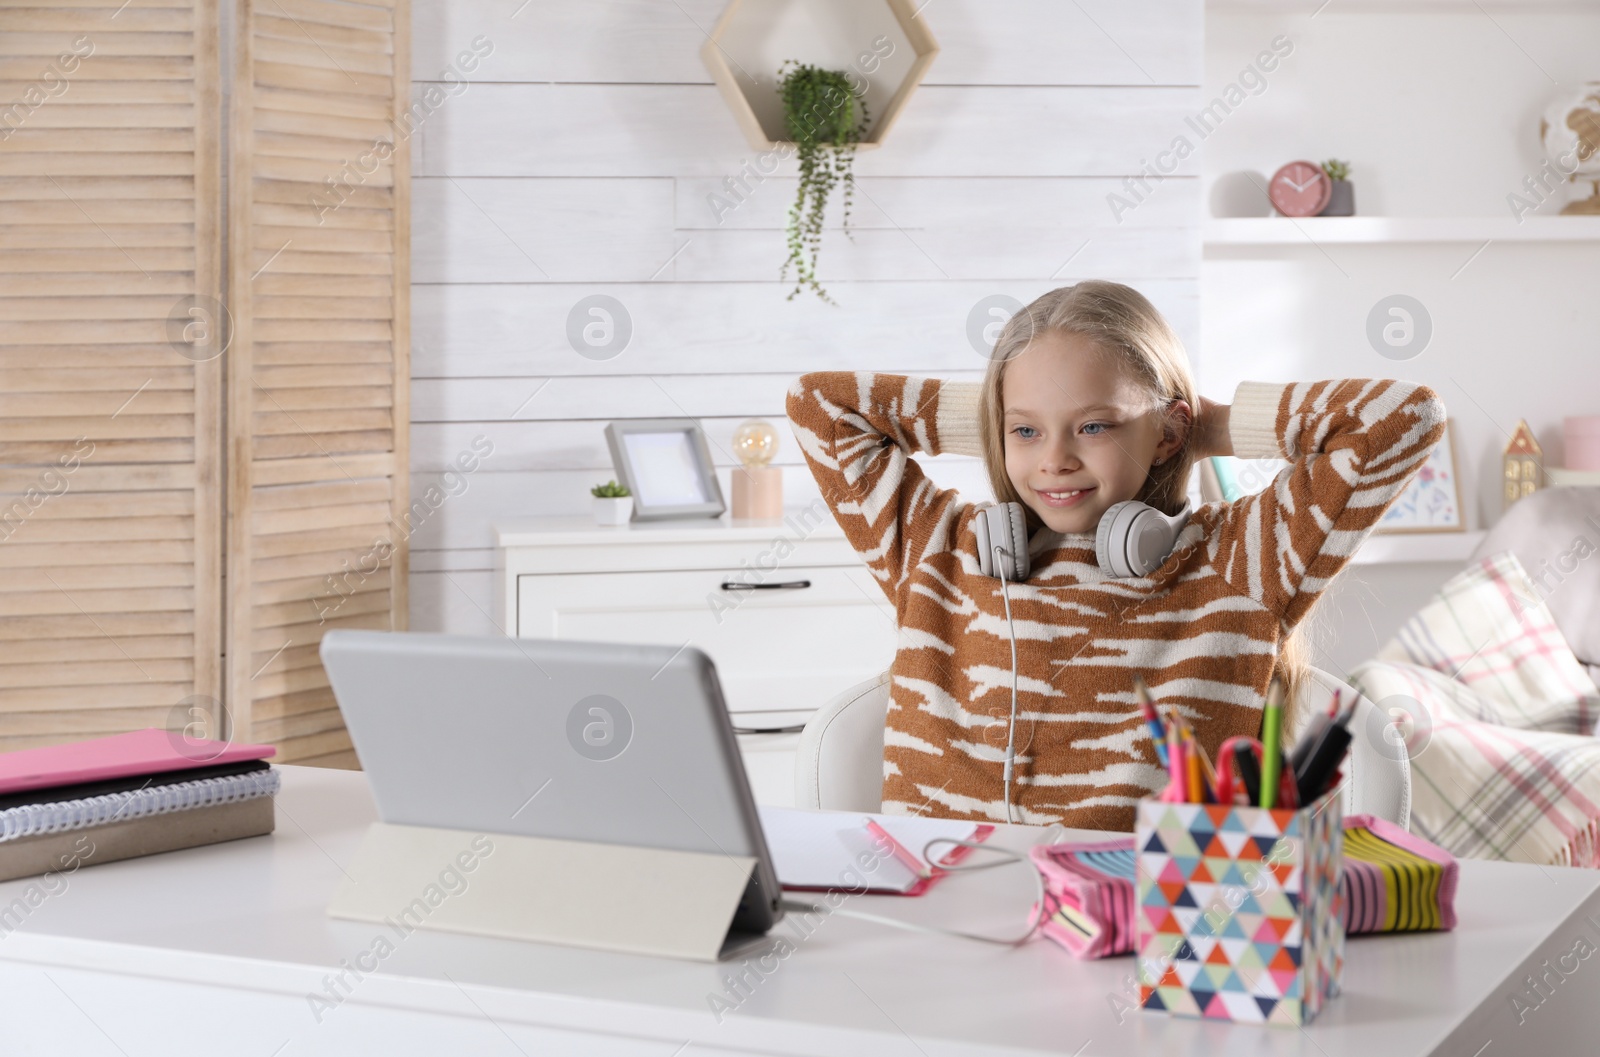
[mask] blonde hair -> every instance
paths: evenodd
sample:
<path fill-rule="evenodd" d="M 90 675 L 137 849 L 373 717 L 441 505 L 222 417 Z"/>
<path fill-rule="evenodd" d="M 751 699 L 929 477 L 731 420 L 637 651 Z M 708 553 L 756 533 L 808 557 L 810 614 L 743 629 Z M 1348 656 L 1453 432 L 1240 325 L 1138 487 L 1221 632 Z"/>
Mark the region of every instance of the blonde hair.
<path fill-rule="evenodd" d="M 1154 408 L 1161 410 L 1182 399 L 1195 415 L 1200 407 L 1198 391 L 1183 344 L 1166 320 L 1144 295 L 1127 285 L 1103 280 L 1090 280 L 1044 293 L 1010 318 L 997 338 L 981 388 L 978 410 L 978 424 L 986 473 L 997 501 L 1022 503 L 1031 535 L 1043 522 L 1016 490 L 1005 465 L 1003 382 L 1008 364 L 1027 350 L 1035 339 L 1054 333 L 1075 334 L 1091 340 L 1098 350 L 1120 363 L 1143 386 Z M 1150 469 L 1135 498 L 1171 515 L 1183 506 L 1194 461 L 1192 443 L 1194 429 L 1188 428 L 1178 451 Z M 1286 681 L 1286 706 L 1292 709 L 1309 681 L 1309 665 L 1297 630 L 1281 639 L 1276 668 Z"/>

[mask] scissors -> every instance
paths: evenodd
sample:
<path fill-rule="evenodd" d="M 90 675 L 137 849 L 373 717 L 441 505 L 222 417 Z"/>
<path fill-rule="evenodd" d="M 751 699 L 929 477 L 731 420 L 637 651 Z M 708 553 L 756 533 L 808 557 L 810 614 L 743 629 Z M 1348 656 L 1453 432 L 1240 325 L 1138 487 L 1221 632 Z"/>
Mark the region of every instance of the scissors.
<path fill-rule="evenodd" d="M 1219 748 L 1216 786 L 1218 802 L 1225 804 L 1260 805 L 1260 779 L 1263 744 L 1255 737 L 1237 736 L 1225 740 Z M 1294 776 L 1286 767 L 1280 775 L 1277 807 L 1297 809 L 1299 805 Z"/>

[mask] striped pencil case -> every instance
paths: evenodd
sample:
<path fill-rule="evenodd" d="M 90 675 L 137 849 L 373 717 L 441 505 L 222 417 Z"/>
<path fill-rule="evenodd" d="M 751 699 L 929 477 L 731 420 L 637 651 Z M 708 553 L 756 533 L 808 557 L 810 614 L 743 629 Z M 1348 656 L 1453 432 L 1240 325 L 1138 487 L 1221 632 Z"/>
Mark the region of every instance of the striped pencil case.
<path fill-rule="evenodd" d="M 1133 880 L 1135 855 L 1132 836 L 1097 842 L 1042 845 L 1031 848 L 1031 859 L 1043 877 L 1046 915 L 1040 931 L 1080 958 L 1096 958 L 1131 952 L 1134 946 L 1133 910 L 1134 898 Z"/>
<path fill-rule="evenodd" d="M 1351 934 L 1453 929 L 1456 923 L 1454 900 L 1459 865 L 1448 852 L 1379 817 L 1356 815 L 1343 819 L 1343 876 L 1345 932 Z M 1133 835 L 1099 841 L 1035 846 L 1029 854 L 1045 881 L 1046 917 L 1040 931 L 1081 959 L 1132 953 L 1135 945 L 1135 856 Z"/>
<path fill-rule="evenodd" d="M 1454 901 L 1459 865 L 1450 853 L 1386 820 L 1360 814 L 1345 819 L 1343 840 L 1346 931 L 1351 934 L 1408 931 L 1449 930 L 1456 926 Z"/>

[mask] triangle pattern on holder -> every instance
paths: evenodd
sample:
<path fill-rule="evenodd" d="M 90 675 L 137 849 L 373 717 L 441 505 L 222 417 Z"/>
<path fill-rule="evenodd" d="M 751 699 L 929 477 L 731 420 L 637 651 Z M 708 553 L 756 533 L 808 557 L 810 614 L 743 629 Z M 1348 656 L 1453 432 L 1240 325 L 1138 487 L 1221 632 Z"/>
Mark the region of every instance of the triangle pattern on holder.
<path fill-rule="evenodd" d="M 1139 834 L 1130 844 L 1138 849 L 1135 888 L 1139 905 L 1135 917 L 1138 950 L 1165 963 L 1161 985 L 1144 994 L 1144 1006 L 1178 1015 L 1242 1022 L 1300 1024 L 1338 990 L 1343 941 L 1337 893 L 1328 895 L 1328 855 L 1337 855 L 1338 820 L 1320 826 L 1296 812 L 1214 804 L 1157 804 L 1147 801 L 1139 807 Z"/>

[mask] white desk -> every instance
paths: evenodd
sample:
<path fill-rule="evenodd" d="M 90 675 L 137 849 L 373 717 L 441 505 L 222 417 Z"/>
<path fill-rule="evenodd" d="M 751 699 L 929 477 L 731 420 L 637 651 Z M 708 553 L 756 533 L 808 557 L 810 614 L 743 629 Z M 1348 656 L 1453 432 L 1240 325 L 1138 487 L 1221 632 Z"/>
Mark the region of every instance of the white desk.
<path fill-rule="evenodd" d="M 1350 940 L 1343 994 L 1305 1031 L 1186 1021 L 1132 1010 L 1119 1019 L 1110 1000 L 1132 969 L 1131 958 L 1079 963 L 1047 940 L 1014 951 L 833 917 L 801 939 L 787 919 L 777 930 L 796 947 L 719 1024 L 707 1002 L 739 964 L 701 964 L 418 931 L 400 940 L 318 1024 L 307 997 L 386 929 L 327 919 L 322 910 L 374 809 L 360 773 L 285 767 L 277 833 L 268 837 L 82 869 L 0 942 L 0 1051 L 5 1057 L 116 1054 L 294 1057 L 311 1054 L 695 1055 L 816 1054 L 832 1057 L 949 1057 L 977 1054 L 1302 1054 L 1313 1057 L 1440 1053 L 1487 1057 L 1594 1053 L 1600 1031 L 1600 956 L 1584 960 L 1519 1027 L 1511 1010 L 1512 980 L 1571 948 L 1579 936 L 1600 947 L 1600 872 L 1463 862 L 1458 932 Z M 1021 866 L 948 878 L 921 900 L 858 896 L 844 905 L 1004 934 L 1015 930 L 1027 912 L 1032 886 Z M 1001 828 L 999 843 L 1023 847 L 1045 831 Z M 0 884 L 0 911 L 35 882 Z"/>

